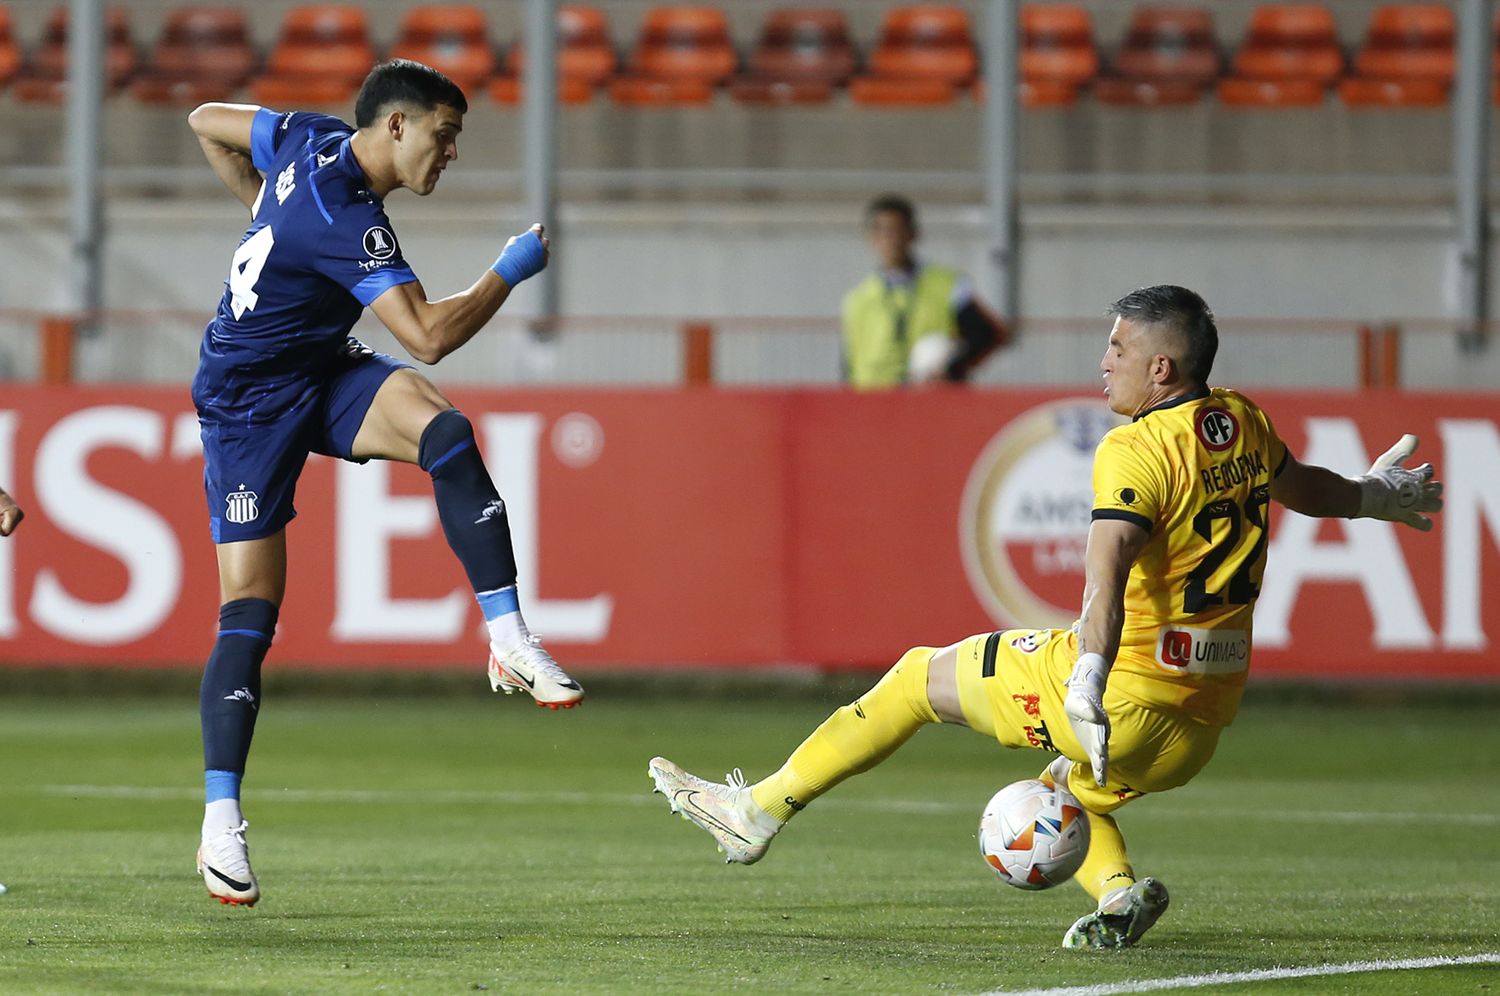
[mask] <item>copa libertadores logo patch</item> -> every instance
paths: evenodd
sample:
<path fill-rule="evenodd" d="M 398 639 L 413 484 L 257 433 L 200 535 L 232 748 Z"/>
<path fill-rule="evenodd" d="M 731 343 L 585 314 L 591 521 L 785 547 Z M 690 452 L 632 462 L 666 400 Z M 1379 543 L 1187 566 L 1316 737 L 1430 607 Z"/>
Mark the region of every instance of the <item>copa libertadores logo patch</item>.
<path fill-rule="evenodd" d="M 1084 576 L 1084 554 L 1093 505 L 1092 474 L 1094 451 L 1106 432 L 1125 421 L 1091 399 L 1065 399 L 1034 408 L 1012 421 L 987 444 L 970 471 L 960 511 L 960 544 L 966 571 L 975 594 L 999 627 L 1065 627 L 1077 617 Z"/>
<path fill-rule="evenodd" d="M 258 497 L 256 492 L 246 490 L 245 485 L 241 484 L 238 491 L 229 493 L 226 497 L 226 508 L 225 517 L 227 521 L 237 524 L 244 524 L 255 520 L 259 516 Z"/>
<path fill-rule="evenodd" d="M 393 234 L 386 228 L 382 226 L 371 226 L 363 235 L 363 246 L 366 253 L 371 257 L 378 260 L 388 259 L 395 253 L 396 245 Z"/>

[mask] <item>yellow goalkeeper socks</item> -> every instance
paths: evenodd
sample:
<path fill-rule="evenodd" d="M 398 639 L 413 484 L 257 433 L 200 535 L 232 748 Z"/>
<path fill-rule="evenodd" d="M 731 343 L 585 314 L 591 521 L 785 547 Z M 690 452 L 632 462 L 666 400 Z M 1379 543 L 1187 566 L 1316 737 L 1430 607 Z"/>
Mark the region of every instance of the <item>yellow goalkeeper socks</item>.
<path fill-rule="evenodd" d="M 1076 877 L 1080 885 L 1097 901 L 1115 890 L 1135 884 L 1136 879 L 1125 849 L 1125 842 L 1116 822 L 1111 816 L 1090 812 L 1090 844 L 1088 854 Z"/>
<path fill-rule="evenodd" d="M 847 777 L 867 770 L 887 758 L 923 725 L 940 721 L 930 705 L 927 693 L 929 663 L 936 648 L 921 647 L 909 650 L 870 691 L 828 717 L 791 755 L 779 771 L 751 787 L 753 801 L 779 822 L 784 823 L 796 812 Z"/>

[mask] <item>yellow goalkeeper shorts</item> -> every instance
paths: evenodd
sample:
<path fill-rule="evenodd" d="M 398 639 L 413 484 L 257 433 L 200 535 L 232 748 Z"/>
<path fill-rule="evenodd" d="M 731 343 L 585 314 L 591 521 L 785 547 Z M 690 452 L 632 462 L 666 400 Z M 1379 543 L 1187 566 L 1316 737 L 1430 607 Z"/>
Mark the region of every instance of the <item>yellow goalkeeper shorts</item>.
<path fill-rule="evenodd" d="M 1108 813 L 1145 793 L 1160 792 L 1185 784 L 1207 763 L 1214 751 L 1222 728 L 1206 725 L 1180 715 L 1141 706 L 1108 687 L 1103 701 L 1110 721 L 1108 784 L 1101 788 L 1095 783 L 1086 754 L 1073 733 L 1063 709 L 1066 685 L 1077 657 L 1076 633 L 1066 630 L 1015 630 L 974 636 L 959 643 L 956 678 L 961 707 L 968 725 L 1009 747 L 1034 748 L 1065 756 L 1075 762 L 1067 786 L 1091 812 Z"/>

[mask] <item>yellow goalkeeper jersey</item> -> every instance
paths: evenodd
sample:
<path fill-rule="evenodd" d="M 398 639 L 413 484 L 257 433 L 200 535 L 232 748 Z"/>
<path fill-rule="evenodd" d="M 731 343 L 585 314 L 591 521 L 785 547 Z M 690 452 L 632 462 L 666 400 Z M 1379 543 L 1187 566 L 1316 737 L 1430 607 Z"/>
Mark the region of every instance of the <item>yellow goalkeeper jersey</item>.
<path fill-rule="evenodd" d="M 1248 674 L 1254 603 L 1259 594 L 1268 543 L 1270 481 L 1283 467 L 1288 453 L 1266 414 L 1247 398 L 1231 390 L 1215 388 L 1167 402 L 1108 432 L 1097 448 L 1093 471 L 1093 518 L 1135 521 L 1151 535 L 1130 573 L 1124 596 L 1125 617 L 1120 648 L 1108 683 L 1111 689 L 1144 706 L 1172 709 L 1211 725 L 1227 725 L 1234 717 Z"/>

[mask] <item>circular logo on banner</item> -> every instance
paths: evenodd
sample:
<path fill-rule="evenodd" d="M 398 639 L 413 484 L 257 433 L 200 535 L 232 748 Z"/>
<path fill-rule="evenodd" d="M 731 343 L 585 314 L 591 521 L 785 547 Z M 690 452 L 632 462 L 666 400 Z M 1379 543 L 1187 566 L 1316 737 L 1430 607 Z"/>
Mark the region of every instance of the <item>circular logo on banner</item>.
<path fill-rule="evenodd" d="M 396 246 L 394 237 L 390 230 L 382 226 L 373 226 L 364 233 L 363 244 L 365 252 L 371 257 L 378 260 L 390 258 L 395 252 Z"/>
<path fill-rule="evenodd" d="M 1125 421 L 1091 399 L 1067 399 L 1035 407 L 1010 423 L 987 444 L 970 471 L 960 511 L 961 550 L 971 587 L 996 624 L 1003 627 L 1055 628 L 1068 626 L 1078 615 L 1084 578 L 1084 555 L 1093 506 L 1092 469 L 1095 449 L 1105 433 Z"/>
<path fill-rule="evenodd" d="M 1239 435 L 1239 427 L 1235 418 L 1228 412 L 1219 408 L 1206 408 L 1197 415 L 1195 429 L 1199 438 L 1208 449 L 1214 452 L 1222 452 L 1233 446 Z"/>

